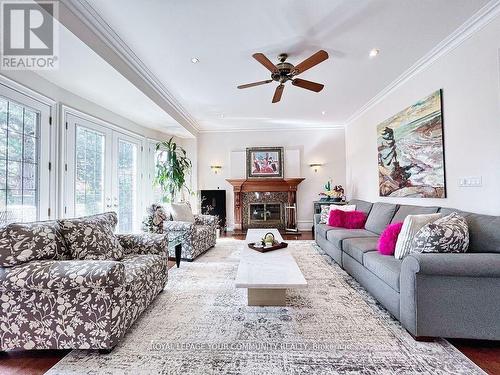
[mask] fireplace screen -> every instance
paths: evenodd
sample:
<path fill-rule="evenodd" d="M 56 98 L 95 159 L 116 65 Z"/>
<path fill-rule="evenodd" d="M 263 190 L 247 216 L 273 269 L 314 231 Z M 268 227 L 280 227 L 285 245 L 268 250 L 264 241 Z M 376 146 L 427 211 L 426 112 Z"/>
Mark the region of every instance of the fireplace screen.
<path fill-rule="evenodd" d="M 282 203 L 251 203 L 249 206 L 249 223 L 264 223 L 262 222 L 271 223 L 280 223 L 282 215 L 281 212 Z"/>

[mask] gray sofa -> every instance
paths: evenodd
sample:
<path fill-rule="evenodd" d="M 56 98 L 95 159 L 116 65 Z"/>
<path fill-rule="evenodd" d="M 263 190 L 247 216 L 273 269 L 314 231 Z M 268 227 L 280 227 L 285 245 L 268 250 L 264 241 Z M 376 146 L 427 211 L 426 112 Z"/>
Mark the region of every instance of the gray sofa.
<path fill-rule="evenodd" d="M 60 221 L 51 221 L 23 224 L 11 224 L 0 229 L 0 350 L 23 349 L 99 349 L 106 352 L 112 349 L 166 285 L 168 273 L 167 236 L 159 234 L 123 234 L 114 236 L 121 246 L 120 260 L 95 259 L 87 260 L 73 259 L 67 245 L 68 240 L 79 243 L 83 252 L 105 240 L 98 237 L 92 229 L 91 225 L 103 226 L 106 220 L 111 222 L 110 229 L 116 225 L 116 214 L 108 213 L 89 217 L 89 226 L 85 218 L 75 219 L 83 230 L 82 235 L 68 237 L 62 234 Z M 64 221 L 73 224 L 70 219 Z"/>
<path fill-rule="evenodd" d="M 360 200 L 352 200 L 349 204 L 355 204 L 357 210 L 365 212 L 368 216 L 364 229 L 347 229 L 332 227 L 325 224 L 319 224 L 319 214 L 315 215 L 315 239 L 318 245 L 378 300 L 415 338 L 436 337 L 500 340 L 500 217 L 476 214 L 447 208 L 400 205 L 379 202 L 373 203 Z M 410 254 L 402 260 L 380 254 L 376 249 L 379 236 L 388 224 L 403 221 L 408 214 L 423 214 L 440 212 L 446 215 L 452 212 L 457 212 L 466 218 L 469 227 L 470 243 L 468 252 L 460 254 L 446 254 L 438 253 Z"/>

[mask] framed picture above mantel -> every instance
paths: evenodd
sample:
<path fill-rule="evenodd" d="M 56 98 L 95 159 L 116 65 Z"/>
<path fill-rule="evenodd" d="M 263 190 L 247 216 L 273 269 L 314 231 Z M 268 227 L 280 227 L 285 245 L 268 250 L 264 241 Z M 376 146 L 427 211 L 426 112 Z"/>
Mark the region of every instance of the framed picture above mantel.
<path fill-rule="evenodd" d="M 283 159 L 284 151 L 284 147 L 252 147 L 246 149 L 246 164 L 247 178 L 250 179 L 275 178 L 284 178 L 284 163 Z"/>

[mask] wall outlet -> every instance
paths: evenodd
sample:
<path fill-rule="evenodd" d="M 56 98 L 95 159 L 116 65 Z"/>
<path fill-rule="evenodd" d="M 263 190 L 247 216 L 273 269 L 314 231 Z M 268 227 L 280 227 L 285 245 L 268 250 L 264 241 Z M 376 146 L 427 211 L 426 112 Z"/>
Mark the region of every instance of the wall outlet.
<path fill-rule="evenodd" d="M 482 185 L 482 177 L 478 176 L 480 177 L 471 177 L 459 178 L 458 181 L 458 186 L 461 187 L 481 187 Z"/>

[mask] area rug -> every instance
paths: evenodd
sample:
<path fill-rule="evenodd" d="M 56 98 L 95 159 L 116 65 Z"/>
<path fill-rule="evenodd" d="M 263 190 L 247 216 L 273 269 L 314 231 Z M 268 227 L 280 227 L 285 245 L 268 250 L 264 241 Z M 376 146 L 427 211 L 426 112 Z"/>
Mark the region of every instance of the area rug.
<path fill-rule="evenodd" d="M 289 248 L 308 282 L 306 289 L 288 291 L 287 307 L 246 307 L 246 291 L 233 287 L 243 241 L 222 238 L 215 247 L 191 263 L 183 262 L 180 268 L 171 268 L 167 287 L 139 319 L 111 354 L 102 355 L 94 351 L 72 351 L 50 370 L 47 374 L 203 374 L 442 374 L 484 374 L 479 368 L 445 340 L 430 342 L 417 342 L 355 281 L 310 241 L 290 241 Z"/>

